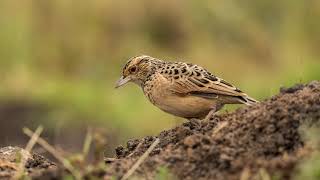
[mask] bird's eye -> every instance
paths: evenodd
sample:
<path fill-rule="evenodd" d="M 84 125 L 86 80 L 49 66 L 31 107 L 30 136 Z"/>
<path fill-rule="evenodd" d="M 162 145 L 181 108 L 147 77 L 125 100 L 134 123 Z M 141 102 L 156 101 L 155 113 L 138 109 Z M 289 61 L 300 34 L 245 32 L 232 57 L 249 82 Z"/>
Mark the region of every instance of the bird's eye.
<path fill-rule="evenodd" d="M 132 73 L 136 72 L 137 68 L 134 66 L 132 67 L 128 70 Z"/>

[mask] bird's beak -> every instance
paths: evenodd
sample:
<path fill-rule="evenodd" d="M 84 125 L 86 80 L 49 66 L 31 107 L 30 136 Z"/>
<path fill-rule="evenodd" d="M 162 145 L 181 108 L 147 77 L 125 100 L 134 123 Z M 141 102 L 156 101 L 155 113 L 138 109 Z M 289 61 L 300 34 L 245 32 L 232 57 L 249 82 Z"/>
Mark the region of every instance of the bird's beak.
<path fill-rule="evenodd" d="M 126 77 L 122 76 L 121 77 L 116 83 L 115 89 L 116 88 L 118 88 L 124 85 L 130 81 L 132 79 L 128 76 Z"/>

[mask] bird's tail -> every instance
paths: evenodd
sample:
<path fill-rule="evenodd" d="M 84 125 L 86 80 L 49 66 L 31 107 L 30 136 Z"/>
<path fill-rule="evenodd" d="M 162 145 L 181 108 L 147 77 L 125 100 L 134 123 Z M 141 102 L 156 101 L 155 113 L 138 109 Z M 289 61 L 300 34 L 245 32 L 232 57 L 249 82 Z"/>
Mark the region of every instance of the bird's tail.
<path fill-rule="evenodd" d="M 253 105 L 257 103 L 258 103 L 260 102 L 246 95 L 243 96 L 240 96 L 239 98 L 241 103 L 248 105 Z"/>

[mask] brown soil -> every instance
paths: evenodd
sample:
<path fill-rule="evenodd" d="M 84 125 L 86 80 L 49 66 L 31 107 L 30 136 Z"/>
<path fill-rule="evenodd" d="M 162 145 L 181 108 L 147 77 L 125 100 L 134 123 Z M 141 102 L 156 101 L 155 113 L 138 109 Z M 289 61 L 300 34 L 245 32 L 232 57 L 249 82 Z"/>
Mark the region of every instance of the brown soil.
<path fill-rule="evenodd" d="M 39 179 L 36 177 L 42 177 L 46 179 L 47 176 L 51 179 L 52 179 L 60 177 L 60 171 L 56 165 L 48 160 L 42 156 L 36 154 L 32 154 L 32 155 L 24 150 L 18 147 L 12 147 L 8 146 L 10 147 L 5 147 L 0 149 L 0 179 L 9 179 L 14 176 L 19 167 L 19 162 L 22 156 L 27 157 L 27 161 L 25 165 L 26 171 L 28 172 L 28 176 L 34 179 Z"/>
<path fill-rule="evenodd" d="M 301 126 L 307 127 L 319 123 L 320 119 L 320 82 L 314 81 L 306 85 L 299 85 L 289 88 L 281 88 L 281 93 L 254 106 L 240 108 L 234 112 L 214 116 L 208 122 L 196 120 L 190 121 L 170 130 L 163 131 L 157 136 L 149 136 L 141 139 L 129 140 L 126 147 L 120 146 L 116 149 L 116 159 L 107 162 L 107 168 L 106 172 L 100 172 L 94 175 L 108 179 L 112 177 L 122 177 L 148 148 L 154 141 L 158 137 L 161 141 L 156 148 L 151 152 L 149 157 L 140 165 L 134 175 L 141 178 L 150 179 L 156 174 L 159 167 L 167 167 L 170 172 L 179 179 L 250 179 L 267 174 L 285 179 L 291 179 L 294 175 L 295 169 L 299 162 L 310 153 L 311 149 L 307 147 L 304 139 L 301 135 Z M 51 166 L 57 167 L 44 159 L 31 168 L 30 173 L 32 178 L 45 179 L 58 179 L 62 177 L 62 168 L 47 168 Z M 14 171 L 14 168 L 7 167 L 3 167 L 0 160 L 0 178 L 4 172 Z M 34 168 L 42 169 L 35 174 Z M 44 162 L 49 166 L 40 167 Z"/>

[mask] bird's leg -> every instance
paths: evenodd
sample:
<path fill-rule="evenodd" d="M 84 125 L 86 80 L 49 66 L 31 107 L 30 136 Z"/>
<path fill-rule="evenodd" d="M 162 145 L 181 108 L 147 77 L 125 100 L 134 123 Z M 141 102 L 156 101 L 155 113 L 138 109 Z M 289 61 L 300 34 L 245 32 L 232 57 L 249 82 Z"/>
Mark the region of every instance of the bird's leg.
<path fill-rule="evenodd" d="M 204 119 L 204 121 L 209 121 L 211 117 L 215 114 L 216 110 L 214 109 L 210 110 L 210 111 L 206 116 Z"/>
<path fill-rule="evenodd" d="M 204 121 L 209 121 L 212 116 L 223 107 L 223 104 L 215 104 L 217 105 L 213 105 L 211 110 L 210 111 L 206 116 L 204 119 Z"/>

